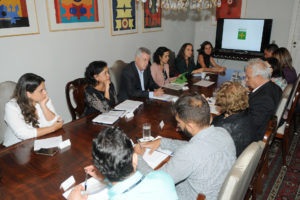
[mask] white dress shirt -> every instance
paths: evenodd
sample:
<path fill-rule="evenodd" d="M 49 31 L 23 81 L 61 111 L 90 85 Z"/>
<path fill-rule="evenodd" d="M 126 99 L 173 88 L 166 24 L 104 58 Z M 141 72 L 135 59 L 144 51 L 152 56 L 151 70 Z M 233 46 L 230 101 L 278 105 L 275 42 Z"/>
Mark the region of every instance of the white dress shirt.
<path fill-rule="evenodd" d="M 31 124 L 27 124 L 24 119 L 23 115 L 19 106 L 15 99 L 11 99 L 10 101 L 6 103 L 5 108 L 5 112 L 4 119 L 8 126 L 5 132 L 3 145 L 7 147 L 26 139 L 37 137 L 37 128 L 34 128 Z M 56 115 L 54 119 L 50 121 L 47 121 L 39 104 L 36 104 L 35 107 L 37 111 L 38 115 L 38 120 L 39 124 L 39 128 L 48 127 L 54 124 L 59 116 L 57 115 L 50 99 L 49 99 L 46 105 L 50 111 L 51 111 Z"/>

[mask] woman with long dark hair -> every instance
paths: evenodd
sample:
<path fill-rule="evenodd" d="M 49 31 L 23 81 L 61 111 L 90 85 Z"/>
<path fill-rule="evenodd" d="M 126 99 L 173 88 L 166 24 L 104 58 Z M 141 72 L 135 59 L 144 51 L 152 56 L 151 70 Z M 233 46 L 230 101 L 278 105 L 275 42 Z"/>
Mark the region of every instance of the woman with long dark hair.
<path fill-rule="evenodd" d="M 155 52 L 153 55 L 153 63 L 150 68 L 152 77 L 154 81 L 158 86 L 162 87 L 166 84 L 167 84 L 171 81 L 176 79 L 176 77 L 170 78 L 170 73 L 168 61 L 169 61 L 169 55 L 170 51 L 168 48 L 164 47 L 159 47 Z"/>
<path fill-rule="evenodd" d="M 179 51 L 177 56 L 175 60 L 175 68 L 177 72 L 181 74 L 186 72 L 191 73 L 192 73 L 192 71 L 196 69 L 195 62 L 194 64 L 193 46 L 191 43 L 186 43 L 184 44 L 183 44 Z"/>
<path fill-rule="evenodd" d="M 47 92 L 45 88 L 45 80 L 41 77 L 35 74 L 31 73 L 26 73 L 20 77 L 16 86 L 13 97 L 5 106 L 5 114 L 4 119 L 8 126 L 4 136 L 3 146 L 9 146 L 26 139 L 42 136 L 47 134 L 53 132 L 62 127 L 62 120 L 56 113 L 51 101 L 48 96 Z"/>
<path fill-rule="evenodd" d="M 293 84 L 295 83 L 297 78 L 297 74 L 296 71 L 292 65 L 292 58 L 289 52 L 286 48 L 282 47 L 274 51 L 273 56 L 274 57 L 279 61 L 279 64 L 283 72 L 284 77 L 289 85 L 291 83 Z"/>
<path fill-rule="evenodd" d="M 226 67 L 223 67 L 217 64 L 216 63 L 213 58 L 212 55 L 213 51 L 213 47 L 211 43 L 209 41 L 205 41 L 201 44 L 200 49 L 197 50 L 199 54 L 198 56 L 196 68 L 199 68 L 192 73 L 207 72 L 221 72 L 226 70 Z M 215 68 L 210 68 L 213 67 Z"/>
<path fill-rule="evenodd" d="M 85 78 L 88 84 L 85 90 L 85 95 L 84 99 L 86 104 L 86 109 L 85 107 L 84 115 L 88 115 L 92 113 L 99 112 L 107 112 L 118 102 L 117 98 L 113 83 L 111 83 L 110 76 L 108 70 L 107 63 L 103 61 L 95 61 L 90 63 L 85 72 Z"/>

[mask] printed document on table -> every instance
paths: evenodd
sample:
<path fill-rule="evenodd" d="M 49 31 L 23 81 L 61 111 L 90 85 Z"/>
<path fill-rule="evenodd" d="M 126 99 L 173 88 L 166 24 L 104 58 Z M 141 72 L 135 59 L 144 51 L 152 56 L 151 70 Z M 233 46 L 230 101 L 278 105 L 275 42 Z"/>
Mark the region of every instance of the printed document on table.
<path fill-rule="evenodd" d="M 107 185 L 103 183 L 92 177 L 87 180 L 87 190 L 82 192 L 82 194 L 86 192 L 87 195 L 88 193 L 88 200 L 109 200 L 108 191 Z M 74 187 L 70 189 L 63 193 L 63 196 L 66 200 Z M 83 182 L 81 184 L 84 188 L 84 182 Z"/>
<path fill-rule="evenodd" d="M 163 161 L 167 158 L 167 157 L 172 155 L 172 152 L 168 150 L 163 150 L 159 148 L 158 150 L 153 152 L 151 155 L 149 154 L 150 150 L 149 148 L 146 148 L 143 157 L 144 161 L 153 169 L 154 169 Z"/>
<path fill-rule="evenodd" d="M 118 105 L 113 109 L 118 110 L 123 110 L 127 112 L 127 113 L 131 112 L 133 113 L 139 106 L 143 104 L 143 102 L 139 101 L 129 100 L 127 100 L 123 102 Z"/>
<path fill-rule="evenodd" d="M 103 113 L 99 115 L 92 120 L 93 122 L 107 124 L 111 124 L 115 123 L 118 119 L 124 115 L 125 111 L 120 111 L 112 110 L 106 113 Z"/>
<path fill-rule="evenodd" d="M 183 88 L 185 84 L 177 84 L 173 83 L 169 83 L 165 85 L 162 87 L 174 90 L 178 90 L 176 91 L 181 90 L 183 89 L 181 88 Z"/>
<path fill-rule="evenodd" d="M 43 139 L 39 139 L 34 141 L 34 151 L 37 151 L 41 149 L 42 148 L 49 149 L 47 148 L 59 147 L 59 145 L 62 141 L 62 136 L 56 136 L 58 137 L 54 137 Z"/>
<path fill-rule="evenodd" d="M 159 97 L 155 96 L 151 97 L 151 99 L 155 99 L 169 102 L 176 102 L 178 98 L 179 97 L 172 95 L 164 94 L 161 96 L 157 96 Z"/>
<path fill-rule="evenodd" d="M 202 81 L 199 81 L 193 85 L 195 85 L 205 87 L 207 87 L 213 84 L 214 84 L 214 82 L 205 80 L 200 80 Z"/>

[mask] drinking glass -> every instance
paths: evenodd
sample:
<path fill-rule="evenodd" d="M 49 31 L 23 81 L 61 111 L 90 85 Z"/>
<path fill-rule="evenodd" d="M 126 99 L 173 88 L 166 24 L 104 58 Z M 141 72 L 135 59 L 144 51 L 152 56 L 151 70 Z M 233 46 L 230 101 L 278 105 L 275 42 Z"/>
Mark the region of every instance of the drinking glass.
<path fill-rule="evenodd" d="M 151 127 L 150 123 L 144 123 L 143 126 L 143 140 L 145 141 L 149 141 L 151 138 Z"/>

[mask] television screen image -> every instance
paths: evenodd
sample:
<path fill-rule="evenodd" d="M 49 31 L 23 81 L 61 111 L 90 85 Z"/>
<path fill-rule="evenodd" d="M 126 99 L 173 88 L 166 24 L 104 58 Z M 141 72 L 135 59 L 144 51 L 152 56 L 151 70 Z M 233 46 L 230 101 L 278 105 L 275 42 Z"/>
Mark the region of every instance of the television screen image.
<path fill-rule="evenodd" d="M 222 49 L 234 49 L 239 50 L 256 51 L 260 51 L 261 47 L 262 35 L 263 37 L 264 20 L 250 20 L 224 19 L 223 32 L 222 38 L 223 38 L 221 46 Z"/>

